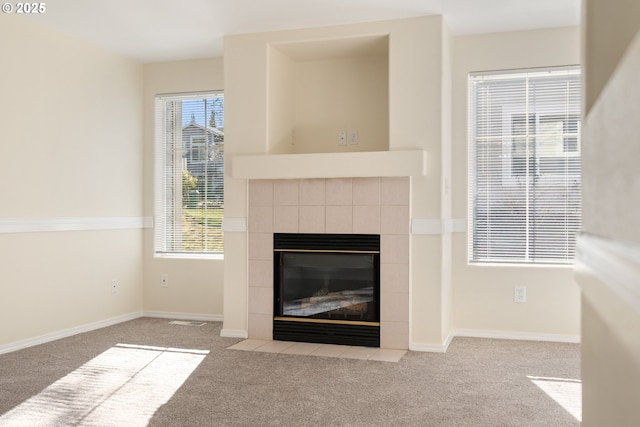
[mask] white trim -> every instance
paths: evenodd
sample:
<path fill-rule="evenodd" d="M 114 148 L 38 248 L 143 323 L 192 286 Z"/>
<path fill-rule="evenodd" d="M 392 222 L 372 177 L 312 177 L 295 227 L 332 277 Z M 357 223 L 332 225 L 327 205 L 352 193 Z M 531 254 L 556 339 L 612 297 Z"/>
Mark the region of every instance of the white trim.
<path fill-rule="evenodd" d="M 223 322 L 223 315 L 217 314 L 210 315 L 208 314 L 181 313 L 177 312 L 149 311 L 145 311 L 142 317 L 160 318 L 164 319 L 183 320 L 195 321 L 218 322 Z"/>
<path fill-rule="evenodd" d="M 220 335 L 222 337 L 247 339 L 248 337 L 248 332 L 244 330 L 224 329 L 222 329 Z"/>
<path fill-rule="evenodd" d="M 441 353 L 446 353 L 447 349 L 444 344 L 440 345 L 434 344 L 424 344 L 410 343 L 409 348 L 410 351 L 422 352 Z"/>
<path fill-rule="evenodd" d="M 0 355 L 12 352 L 64 338 L 91 331 L 115 325 L 121 323 L 145 317 L 199 321 L 220 322 L 223 320 L 223 315 L 213 315 L 186 313 L 147 311 L 143 312 L 135 312 L 67 329 L 53 332 L 39 336 L 2 345 L 0 345 Z M 246 338 L 246 336 L 239 336 L 239 338 Z"/>
<path fill-rule="evenodd" d="M 426 344 L 410 343 L 409 348 L 410 351 L 426 352 L 441 353 L 446 353 L 451 342 L 454 337 L 454 334 L 449 334 L 443 343 L 444 344 Z"/>
<path fill-rule="evenodd" d="M 0 354 L 8 353 L 30 347 L 46 343 L 79 334 L 111 326 L 128 321 L 143 317 L 141 311 L 119 316 L 79 326 L 54 332 L 39 336 L 2 345 L 0 345 Z"/>
<path fill-rule="evenodd" d="M 427 175 L 427 152 L 423 150 L 392 150 L 382 151 L 327 153 L 267 154 L 237 154 L 231 157 L 231 177 L 235 179 L 287 179 L 332 178 L 393 177 L 422 176 Z"/>
<path fill-rule="evenodd" d="M 442 220 L 438 219 L 412 219 L 411 224 L 411 234 L 420 235 L 435 235 L 442 234 L 443 230 L 443 225 Z"/>
<path fill-rule="evenodd" d="M 79 334 L 111 326 L 144 317 L 198 321 L 223 322 L 223 315 L 215 314 L 214 315 L 155 311 L 146 311 L 144 312 L 136 312 L 55 332 L 32 338 L 11 343 L 0 345 L 0 355 Z M 446 353 L 450 344 L 455 337 L 463 337 L 516 340 L 573 343 L 580 343 L 580 336 L 576 335 L 546 334 L 509 331 L 502 331 L 459 329 L 451 332 L 446 338 L 442 344 L 432 344 L 410 343 L 409 350 L 420 352 Z M 249 334 L 246 330 L 222 329 L 219 336 L 223 337 L 247 339 Z"/>
<path fill-rule="evenodd" d="M 0 219 L 0 233 L 17 233 L 40 232 L 67 231 L 104 230 L 127 229 L 140 229 L 153 227 L 153 217 L 52 217 L 48 218 L 4 218 Z"/>
<path fill-rule="evenodd" d="M 442 353 L 446 353 L 450 344 L 455 337 L 463 337 L 489 339 L 519 340 L 530 341 L 552 342 L 567 343 L 572 343 L 576 344 L 580 343 L 580 335 L 574 335 L 551 334 L 537 333 L 532 333 L 511 331 L 476 330 L 472 329 L 459 329 L 451 332 L 446 338 L 443 344 L 430 344 L 410 343 L 409 348 L 410 351 Z"/>
<path fill-rule="evenodd" d="M 584 233 L 578 236 L 576 247 L 576 253 L 575 268 L 595 277 L 638 312 L 640 312 L 640 244 L 633 242 L 610 239 Z M 578 279 L 580 287 L 582 285 Z"/>
<path fill-rule="evenodd" d="M 446 234 L 458 232 L 466 232 L 466 219 L 461 218 L 451 219 L 421 219 L 417 218 L 411 220 L 411 234 L 418 235 L 431 235 Z"/>
<path fill-rule="evenodd" d="M 205 253 L 195 252 L 193 253 L 155 253 L 154 256 L 155 258 L 176 259 L 201 260 L 224 260 L 224 253 Z"/>
<path fill-rule="evenodd" d="M 465 218 L 455 218 L 450 220 L 451 222 L 452 232 L 457 233 L 463 233 L 467 232 L 467 219 Z"/>
<path fill-rule="evenodd" d="M 225 232 L 247 232 L 247 218 L 228 218 L 224 217 L 222 223 L 222 230 Z"/>
<path fill-rule="evenodd" d="M 580 335 L 549 334 L 545 333 L 535 333 L 512 331 L 479 330 L 472 329 L 460 329 L 452 331 L 452 335 L 456 337 L 486 338 L 491 339 L 521 340 L 530 341 L 556 342 L 567 343 L 580 343 Z"/>

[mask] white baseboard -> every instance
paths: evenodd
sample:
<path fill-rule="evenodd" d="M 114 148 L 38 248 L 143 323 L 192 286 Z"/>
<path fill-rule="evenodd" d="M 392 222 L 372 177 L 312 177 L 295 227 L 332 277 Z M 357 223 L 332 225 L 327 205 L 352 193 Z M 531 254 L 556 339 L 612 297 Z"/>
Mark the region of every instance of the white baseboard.
<path fill-rule="evenodd" d="M 549 334 L 531 333 L 508 331 L 476 330 L 472 329 L 459 329 L 451 332 L 442 344 L 429 344 L 411 343 L 408 348 L 412 351 L 442 353 L 446 353 L 451 342 L 456 337 L 464 337 L 494 339 L 515 340 L 570 343 L 580 343 L 580 335 Z"/>
<path fill-rule="evenodd" d="M 498 339 L 517 340 L 536 341 L 551 342 L 574 343 L 580 343 L 580 335 L 574 335 L 552 334 L 509 331 L 479 330 L 468 329 L 453 330 L 452 335 L 456 337 L 466 337 L 481 338 Z"/>
<path fill-rule="evenodd" d="M 221 337 L 236 338 L 240 338 L 244 339 L 248 338 L 248 332 L 244 330 L 222 329 L 220 335 Z"/>
<path fill-rule="evenodd" d="M 158 311 L 146 311 L 143 313 L 143 317 L 150 317 L 168 319 L 196 321 L 219 322 L 223 321 L 223 315 L 214 315 L 191 313 L 168 312 Z"/>
<path fill-rule="evenodd" d="M 446 353 L 447 350 L 454 336 L 450 333 L 446 338 L 443 344 L 428 344 L 410 343 L 409 348 L 410 351 L 426 352 L 441 353 Z"/>
<path fill-rule="evenodd" d="M 0 345 L 0 354 L 4 354 L 68 337 L 79 334 L 111 326 L 128 321 L 143 317 L 149 317 L 198 321 L 219 322 L 223 320 L 223 315 L 211 315 L 187 313 L 147 311 L 145 312 L 136 312 L 107 319 L 63 330 L 57 331 L 43 335 L 2 345 Z"/>
<path fill-rule="evenodd" d="M 4 354 L 53 341 L 79 334 L 111 326 L 138 318 L 143 316 L 141 312 L 135 312 L 129 314 L 118 316 L 108 319 L 58 331 L 28 339 L 18 341 L 0 346 L 0 354 Z"/>
<path fill-rule="evenodd" d="M 219 322 L 223 321 L 223 315 L 212 315 L 188 313 L 149 311 L 136 312 L 51 333 L 28 339 L 6 344 L 0 346 L 0 354 L 4 354 L 79 334 L 111 326 L 142 317 L 148 317 L 197 321 Z M 499 339 L 555 342 L 580 343 L 580 335 L 545 334 L 504 331 L 460 329 L 451 332 L 446 338 L 442 344 L 409 343 L 409 351 L 445 353 L 454 337 L 465 337 Z M 247 339 L 249 334 L 246 330 L 222 329 L 219 336 L 223 337 Z"/>

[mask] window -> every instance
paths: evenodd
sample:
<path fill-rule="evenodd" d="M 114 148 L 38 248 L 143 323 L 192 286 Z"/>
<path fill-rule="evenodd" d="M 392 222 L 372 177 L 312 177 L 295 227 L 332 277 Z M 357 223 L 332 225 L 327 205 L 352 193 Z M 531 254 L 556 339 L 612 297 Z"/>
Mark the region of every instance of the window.
<path fill-rule="evenodd" d="M 224 98 L 221 92 L 184 95 L 160 95 L 155 98 L 155 115 L 156 184 L 154 229 L 155 227 L 155 251 L 156 255 L 169 254 L 215 254 L 223 252 L 223 234 L 221 227 L 223 212 L 224 144 Z"/>
<path fill-rule="evenodd" d="M 191 136 L 190 151 L 190 158 L 192 162 L 206 161 L 208 152 L 207 148 L 207 140 L 203 137 Z"/>
<path fill-rule="evenodd" d="M 509 72 L 473 73 L 469 76 L 469 250 L 469 260 L 473 263 L 571 263 L 574 255 L 576 232 L 581 228 L 581 174 L 580 151 L 581 105 L 581 76 L 578 66 Z"/>

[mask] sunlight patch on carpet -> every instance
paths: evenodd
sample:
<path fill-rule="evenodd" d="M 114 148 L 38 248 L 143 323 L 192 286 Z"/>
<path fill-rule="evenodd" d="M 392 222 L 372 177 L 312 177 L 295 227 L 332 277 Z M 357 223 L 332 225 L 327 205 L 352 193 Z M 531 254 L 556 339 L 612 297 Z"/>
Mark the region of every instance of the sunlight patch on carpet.
<path fill-rule="evenodd" d="M 117 344 L 51 385 L 35 396 L 27 400 L 0 417 L 0 426 L 39 426 L 68 425 L 91 426 L 146 426 L 155 412 L 168 401 L 204 359 L 210 351 L 122 344 Z"/>
<path fill-rule="evenodd" d="M 581 422 L 582 414 L 582 385 L 580 380 L 561 378 L 538 377 L 534 376 L 527 376 L 530 380 L 550 397 L 559 404 L 577 420 Z"/>
<path fill-rule="evenodd" d="M 174 325 L 189 326 L 203 326 L 207 323 L 204 322 L 188 321 L 173 320 L 175 321 L 171 321 L 168 323 Z"/>

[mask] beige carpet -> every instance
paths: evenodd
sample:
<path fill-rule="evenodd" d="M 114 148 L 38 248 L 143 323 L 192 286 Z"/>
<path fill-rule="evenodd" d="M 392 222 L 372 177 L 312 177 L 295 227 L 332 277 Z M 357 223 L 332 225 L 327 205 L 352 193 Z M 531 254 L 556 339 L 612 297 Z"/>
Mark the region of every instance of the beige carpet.
<path fill-rule="evenodd" d="M 571 344 L 460 338 L 455 338 L 446 354 L 409 352 L 396 363 L 380 361 L 226 349 L 242 340 L 219 337 L 221 323 L 207 323 L 203 326 L 170 325 L 167 319 L 145 318 L 0 356 L 0 426 L 194 426 L 558 426 L 580 425 L 579 345 Z"/>

